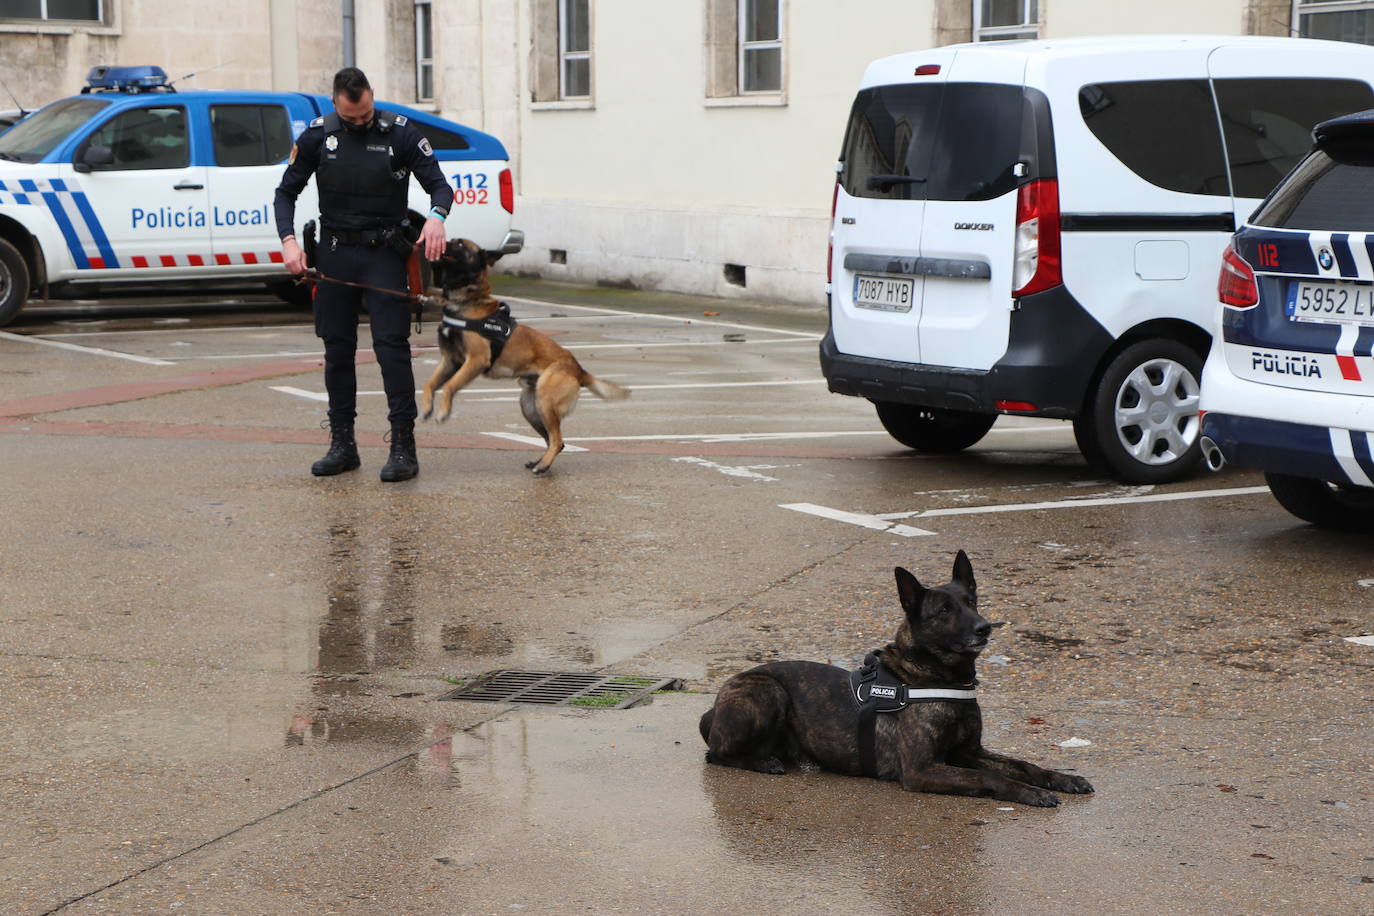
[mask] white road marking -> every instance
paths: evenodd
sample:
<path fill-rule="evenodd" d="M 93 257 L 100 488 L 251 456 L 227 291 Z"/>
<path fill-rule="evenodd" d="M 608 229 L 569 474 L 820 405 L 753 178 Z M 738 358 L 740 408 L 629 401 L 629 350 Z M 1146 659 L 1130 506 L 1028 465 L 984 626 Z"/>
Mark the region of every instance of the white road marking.
<path fill-rule="evenodd" d="M 316 401 L 327 403 L 328 399 L 327 393 L 318 393 L 290 386 L 269 386 L 271 390 Z"/>
<path fill-rule="evenodd" d="M 944 516 L 967 515 L 1134 504 L 1188 500 L 1217 497 L 1250 495 L 1269 492 L 1268 487 L 1260 486 L 1142 495 L 1062 500 L 1058 501 L 973 507 L 960 507 L 868 515 L 804 503 L 780 505 L 780 507 L 873 529 L 902 534 L 898 529 L 906 526 L 892 525 L 895 520 Z M 936 533 L 919 529 L 908 529 L 925 535 Z"/>
<path fill-rule="evenodd" d="M 38 336 L 23 335 L 0 331 L 0 339 L 29 343 L 98 356 L 121 359 L 152 366 L 174 366 L 175 362 L 130 354 L 99 348 L 89 347 L 48 339 Z"/>
<path fill-rule="evenodd" d="M 867 528 L 907 537 L 934 535 L 934 532 L 908 526 L 895 524 L 891 521 L 874 516 L 843 511 L 808 503 L 797 503 L 793 504 L 781 504 L 780 508 L 788 509 Z"/>
<path fill-rule="evenodd" d="M 578 306 L 525 298 L 509 298 L 508 302 L 523 302 L 559 310 L 566 309 L 602 313 L 610 315 L 635 315 L 647 317 L 657 317 L 682 323 L 707 325 L 787 335 L 815 340 L 820 340 L 822 336 L 811 332 L 804 332 L 718 321 L 705 318 L 664 315 L 656 313 L 632 312 L 602 307 Z"/>
<path fill-rule="evenodd" d="M 739 466 L 728 466 L 697 457 L 682 456 L 672 459 L 676 463 L 688 463 L 716 471 L 728 476 L 764 481 L 777 481 L 778 478 L 758 473 L 756 471 L 772 469 L 777 466 L 771 465 Z"/>
<path fill-rule="evenodd" d="M 163 334 L 175 334 L 179 336 L 196 333 L 221 333 L 230 332 L 247 333 L 251 336 L 261 337 L 264 332 L 273 332 L 290 330 L 313 329 L 314 325 L 275 325 L 270 327 L 258 327 L 248 328 L 241 326 L 201 327 L 190 327 L 155 329 L 110 330 L 77 332 L 58 332 L 43 335 L 50 339 L 57 338 L 103 336 L 129 336 Z"/>
<path fill-rule="evenodd" d="M 542 438 L 504 432 L 484 432 L 485 435 L 531 445 L 541 448 L 548 448 Z M 565 450 L 569 452 L 584 452 L 589 450 L 570 444 L 565 439 Z"/>
<path fill-rule="evenodd" d="M 1365 636 L 1351 637 L 1346 637 L 1345 641 L 1355 644 L 1368 647 L 1374 647 L 1374 635 L 1363 635 Z"/>
<path fill-rule="evenodd" d="M 672 389 L 697 389 L 793 386 L 825 383 L 823 378 L 816 380 L 794 380 L 747 382 L 691 383 L 656 385 L 652 384 L 644 385 L 625 383 L 634 391 Z M 479 389 L 468 389 L 468 394 L 458 399 L 467 401 L 480 401 L 483 395 L 498 395 L 521 394 L 522 388 L 483 388 Z M 327 394 L 313 392 L 291 386 L 270 386 L 273 390 L 315 400 L 327 400 Z M 384 396 L 385 392 L 379 390 L 357 391 L 358 396 Z M 502 398 L 498 400 L 514 400 L 509 398 Z"/>

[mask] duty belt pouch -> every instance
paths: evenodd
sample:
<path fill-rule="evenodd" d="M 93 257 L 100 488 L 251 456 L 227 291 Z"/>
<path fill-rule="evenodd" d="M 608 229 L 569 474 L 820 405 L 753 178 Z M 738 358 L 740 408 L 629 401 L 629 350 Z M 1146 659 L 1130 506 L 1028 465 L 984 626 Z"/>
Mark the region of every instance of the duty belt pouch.
<path fill-rule="evenodd" d="M 419 236 L 419 232 L 413 229 L 408 222 L 396 227 L 391 227 L 383 230 L 383 238 L 386 244 L 402 258 L 408 258 Z"/>
<path fill-rule="evenodd" d="M 315 220 L 310 220 L 304 226 L 302 230 L 303 243 L 302 248 L 305 258 L 305 267 L 310 268 L 316 267 L 317 235 L 317 225 Z"/>

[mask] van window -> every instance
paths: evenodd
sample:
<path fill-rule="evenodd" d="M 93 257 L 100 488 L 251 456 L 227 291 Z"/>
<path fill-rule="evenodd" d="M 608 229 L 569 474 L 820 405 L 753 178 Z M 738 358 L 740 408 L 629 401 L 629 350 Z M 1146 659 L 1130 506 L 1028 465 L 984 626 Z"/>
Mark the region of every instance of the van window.
<path fill-rule="evenodd" d="M 1274 78 L 1216 79 L 1215 84 L 1235 196 L 1241 198 L 1263 198 L 1311 150 L 1311 128 L 1324 120 L 1374 107 L 1374 92 L 1367 83 L 1355 80 Z"/>
<path fill-rule="evenodd" d="M 284 162 L 293 144 L 287 109 L 278 105 L 213 105 L 210 110 L 212 134 L 216 164 L 222 167 L 241 167 L 271 165 Z"/>
<path fill-rule="evenodd" d="M 1207 80 L 1157 80 L 1107 83 L 1084 86 L 1079 93 L 1080 112 L 1091 132 L 1112 154 L 1138 176 L 1156 186 L 1176 192 L 1222 196 L 1230 195 L 1216 114 Z"/>
<path fill-rule="evenodd" d="M 185 110 L 177 106 L 149 106 L 130 109 L 116 115 L 98 129 L 82 147 L 100 145 L 109 147 L 113 155 L 113 163 L 95 167 L 102 170 L 144 170 L 182 168 L 189 164 L 189 145 Z"/>
<path fill-rule="evenodd" d="M 1014 189 L 1018 181 L 1012 170 L 1021 157 L 1023 95 L 1021 87 L 1001 84 L 953 83 L 946 84 L 881 86 L 862 90 L 854 102 L 841 156 L 845 166 L 840 182 L 850 196 L 881 199 L 988 200 Z"/>
<path fill-rule="evenodd" d="M 1255 213 L 1249 222 L 1258 226 L 1284 229 L 1347 232 L 1374 232 L 1374 208 L 1369 205 L 1374 199 L 1374 156 L 1368 142 L 1335 144 L 1312 153 Z"/>
<path fill-rule="evenodd" d="M 86 123 L 101 109 L 110 103 L 104 100 L 82 97 L 58 101 L 30 115 L 0 137 L 0 160 L 36 163 L 46 156 L 75 130 Z"/>
<path fill-rule="evenodd" d="M 460 134 L 417 120 L 411 121 L 429 141 L 434 150 L 465 150 L 470 148 L 467 139 Z"/>

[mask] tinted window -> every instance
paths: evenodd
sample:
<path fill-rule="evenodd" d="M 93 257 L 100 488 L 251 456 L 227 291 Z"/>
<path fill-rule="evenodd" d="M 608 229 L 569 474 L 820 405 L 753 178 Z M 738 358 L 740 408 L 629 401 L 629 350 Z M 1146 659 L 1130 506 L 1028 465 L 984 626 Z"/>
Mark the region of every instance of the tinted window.
<path fill-rule="evenodd" d="M 1367 144 L 1331 147 L 1314 153 L 1299 166 L 1251 219 L 1252 224 L 1268 227 L 1303 230 L 1374 232 L 1374 150 Z"/>
<path fill-rule="evenodd" d="M 262 166 L 280 163 L 286 159 L 292 145 L 292 137 L 286 108 L 273 105 L 214 105 L 210 109 L 212 134 L 216 164 L 226 167 Z"/>
<path fill-rule="evenodd" d="M 146 107 L 129 110 L 115 116 L 98 129 L 88 140 L 85 146 L 105 145 L 111 149 L 114 159 L 112 164 L 95 167 L 102 170 L 163 169 L 184 167 L 190 162 L 185 111 L 179 107 Z"/>
<path fill-rule="evenodd" d="M 1215 110 L 1207 80 L 1157 80 L 1096 84 L 1083 87 L 1079 94 L 1080 110 L 1087 126 L 1112 154 L 1141 178 L 1159 187 L 1178 192 L 1224 196 L 1230 195 Z"/>
<path fill-rule="evenodd" d="M 1264 198 L 1311 148 L 1311 130 L 1317 123 L 1341 115 L 1374 107 L 1374 93 L 1366 83 L 1354 80 L 1268 78 L 1216 80 L 1215 86 L 1222 119 L 1235 196 L 1243 198 Z"/>
<path fill-rule="evenodd" d="M 411 121 L 430 142 L 434 150 L 464 150 L 469 149 L 469 142 L 461 135 L 418 120 Z"/>
<path fill-rule="evenodd" d="M 109 104 L 106 100 L 87 98 L 74 98 L 56 102 L 25 118 L 0 137 L 0 159 L 37 163 L 75 130 L 84 124 L 102 108 Z"/>
<path fill-rule="evenodd" d="M 997 84 L 952 83 L 874 87 L 860 92 L 854 104 L 841 157 L 846 166 L 840 180 L 848 194 L 859 197 L 889 199 L 983 200 L 1001 196 L 1017 186 L 1012 167 L 1022 158 L 1023 95 L 1020 87 Z"/>

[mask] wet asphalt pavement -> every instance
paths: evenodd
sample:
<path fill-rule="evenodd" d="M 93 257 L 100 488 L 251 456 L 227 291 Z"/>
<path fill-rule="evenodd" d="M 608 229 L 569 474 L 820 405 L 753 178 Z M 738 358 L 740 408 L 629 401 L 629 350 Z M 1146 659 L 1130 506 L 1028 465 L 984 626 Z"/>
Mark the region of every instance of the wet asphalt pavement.
<path fill-rule="evenodd" d="M 0 333 L 0 690 L 0 913 L 1017 913 L 1366 913 L 1374 911 L 1374 650 L 1345 638 L 1374 632 L 1374 543 L 1305 526 L 1276 506 L 1257 475 L 1232 470 L 1155 488 L 1122 487 L 1094 475 L 1076 453 L 1067 423 L 1003 419 L 980 445 L 959 456 L 918 457 L 885 436 L 866 402 L 827 394 L 816 360 L 822 311 L 501 279 L 517 316 L 569 346 L 591 371 L 635 390 L 626 403 L 584 397 L 564 428 L 572 446 L 543 479 L 521 467 L 537 454 L 510 381 L 481 381 L 460 395 L 449 423 L 419 427 L 421 476 L 403 484 L 381 484 L 385 402 L 368 352 L 360 369 L 361 471 L 322 480 L 308 474 L 325 443 L 319 349 L 307 315 L 246 293 L 236 301 L 122 300 L 117 310 L 67 304 L 32 311 Z M 947 581 L 958 548 L 973 557 L 984 615 L 1005 622 L 980 666 L 988 746 L 1089 777 L 1098 792 L 1051 809 L 903 792 L 894 784 L 803 771 L 776 777 L 706 766 L 696 721 L 726 677 L 761 661 L 796 657 L 852 666 L 899 623 L 892 567 L 903 564 L 929 585 Z M 626 711 L 440 700 L 470 678 L 501 668 L 681 678 L 683 688 Z M 417 341 L 417 382 L 434 368 L 432 316 Z"/>

